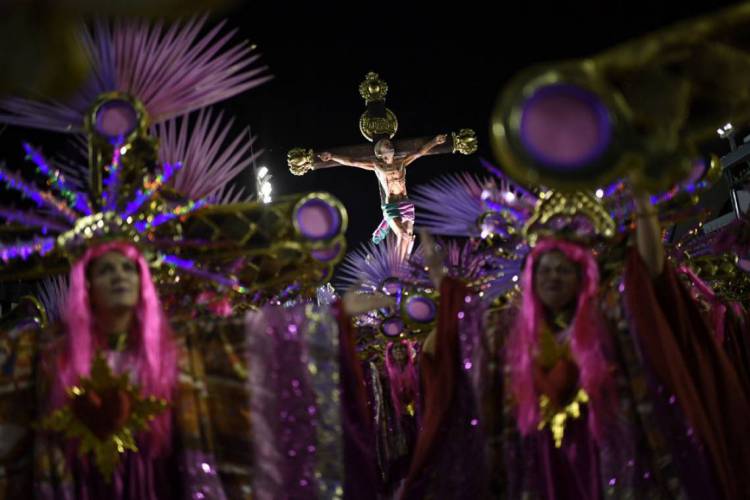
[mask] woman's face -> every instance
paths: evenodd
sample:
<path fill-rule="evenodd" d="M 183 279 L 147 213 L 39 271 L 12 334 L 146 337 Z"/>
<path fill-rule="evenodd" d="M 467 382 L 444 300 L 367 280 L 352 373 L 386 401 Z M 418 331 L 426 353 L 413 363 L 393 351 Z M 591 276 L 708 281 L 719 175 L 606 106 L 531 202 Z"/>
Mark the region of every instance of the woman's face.
<path fill-rule="evenodd" d="M 400 343 L 394 345 L 392 349 L 392 356 L 394 361 L 400 366 L 405 366 L 408 356 L 407 347 Z"/>
<path fill-rule="evenodd" d="M 110 251 L 93 260 L 88 267 L 89 294 L 93 309 L 98 312 L 111 312 L 134 308 L 138 303 L 140 296 L 140 274 L 136 263 L 118 251 Z"/>
<path fill-rule="evenodd" d="M 574 305 L 578 295 L 580 286 L 580 273 L 577 264 L 566 257 L 562 252 L 553 250 L 542 254 L 537 263 L 534 273 L 534 290 L 537 297 L 546 308 L 556 313 Z"/>

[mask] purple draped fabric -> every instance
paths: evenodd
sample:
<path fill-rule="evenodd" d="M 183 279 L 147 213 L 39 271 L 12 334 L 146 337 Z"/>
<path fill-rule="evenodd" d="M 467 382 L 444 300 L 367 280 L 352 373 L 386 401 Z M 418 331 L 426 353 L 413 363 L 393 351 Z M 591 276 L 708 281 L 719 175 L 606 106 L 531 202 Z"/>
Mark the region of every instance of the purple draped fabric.
<path fill-rule="evenodd" d="M 252 423 L 256 465 L 254 495 L 258 498 L 342 498 L 362 499 L 375 498 L 377 485 L 374 460 L 374 443 L 365 393 L 365 383 L 361 365 L 354 349 L 349 323 L 335 305 L 331 311 L 303 304 L 290 309 L 269 306 L 258 312 L 249 314 L 247 321 Z"/>

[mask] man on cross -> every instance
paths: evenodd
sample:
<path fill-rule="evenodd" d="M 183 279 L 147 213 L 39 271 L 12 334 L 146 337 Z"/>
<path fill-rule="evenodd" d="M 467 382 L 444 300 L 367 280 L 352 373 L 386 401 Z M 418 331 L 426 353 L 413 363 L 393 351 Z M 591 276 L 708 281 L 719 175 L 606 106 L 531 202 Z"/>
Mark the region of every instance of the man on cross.
<path fill-rule="evenodd" d="M 468 155 L 476 152 L 478 145 L 475 131 L 465 128 L 451 134 L 450 140 L 447 134 L 398 140 L 392 140 L 398 129 L 397 116 L 384 105 L 389 86 L 374 72 L 370 72 L 359 86 L 359 92 L 366 105 L 366 110 L 360 117 L 358 124 L 361 134 L 375 146 L 367 144 L 338 148 L 317 154 L 312 149 L 294 148 L 287 153 L 287 161 L 291 174 L 302 175 L 310 171 L 343 165 L 374 171 L 379 181 L 382 209 L 384 218 L 373 235 L 372 241 L 376 244 L 386 238 L 390 230 L 394 232 L 401 257 L 406 259 L 411 252 L 414 241 L 413 231 L 415 218 L 414 205 L 408 198 L 406 187 L 406 167 L 424 155 L 459 153 Z"/>
<path fill-rule="evenodd" d="M 360 160 L 349 157 L 323 152 L 318 155 L 321 161 L 325 162 L 332 161 L 341 165 L 355 167 L 374 171 L 379 182 L 383 220 L 373 234 L 372 239 L 373 243 L 377 244 L 387 237 L 389 229 L 396 235 L 400 255 L 405 258 L 411 253 L 414 241 L 414 233 L 413 229 L 415 218 L 414 203 L 409 200 L 406 187 L 406 167 L 435 148 L 447 141 L 447 135 L 442 134 L 435 137 L 415 152 L 398 159 L 395 154 L 395 149 L 390 139 L 385 138 L 378 141 L 374 146 L 375 160 Z"/>

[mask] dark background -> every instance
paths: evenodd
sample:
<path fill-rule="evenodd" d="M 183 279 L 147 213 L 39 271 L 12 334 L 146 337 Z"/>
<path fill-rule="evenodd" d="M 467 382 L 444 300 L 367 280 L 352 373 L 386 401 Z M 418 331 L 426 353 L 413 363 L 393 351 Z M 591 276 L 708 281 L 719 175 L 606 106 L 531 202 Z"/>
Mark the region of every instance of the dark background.
<path fill-rule="evenodd" d="M 390 85 L 386 104 L 399 117 L 398 137 L 408 138 L 473 128 L 479 136 L 480 151 L 472 156 L 453 155 L 423 158 L 408 169 L 408 184 L 411 189 L 443 173 L 461 170 L 481 171 L 479 156 L 493 160 L 487 139 L 491 109 L 502 86 L 519 70 L 538 63 L 589 56 L 616 44 L 683 19 L 714 11 L 729 2 L 703 2 L 699 5 L 682 2 L 617 1 L 544 3 L 531 1 L 493 2 L 478 5 L 456 2 L 417 8 L 408 3 L 389 5 L 356 2 L 356 8 L 337 10 L 317 1 L 313 7 L 300 8 L 282 5 L 261 10 L 248 6 L 228 11 L 231 25 L 239 26 L 240 34 L 257 44 L 275 79 L 225 104 L 259 136 L 258 143 L 265 151 L 259 163 L 268 167 L 273 175 L 274 194 L 319 190 L 329 191 L 339 198 L 350 212 L 350 225 L 347 233 L 350 249 L 368 240 L 381 218 L 377 181 L 372 173 L 345 167 L 312 172 L 302 177 L 291 176 L 286 167 L 286 151 L 295 146 L 311 147 L 320 152 L 330 147 L 364 143 L 356 123 L 365 106 L 356 89 L 368 71 L 376 71 Z M 718 144 L 720 156 L 726 152 L 725 144 Z"/>
<path fill-rule="evenodd" d="M 368 239 L 381 219 L 377 181 L 372 173 L 344 167 L 309 173 L 301 178 L 288 173 L 285 153 L 298 145 L 321 151 L 333 147 L 365 143 L 356 123 L 365 106 L 356 89 L 368 71 L 376 71 L 390 86 L 386 105 L 396 113 L 399 121 L 398 138 L 426 136 L 473 127 L 480 140 L 480 152 L 474 156 L 450 155 L 422 159 L 409 168 L 408 181 L 410 189 L 444 173 L 461 170 L 480 172 L 479 156 L 492 160 L 487 135 L 491 109 L 502 86 L 519 70 L 535 64 L 590 55 L 676 21 L 711 12 L 732 2 L 705 2 L 695 3 L 659 1 L 541 2 L 523 1 L 511 2 L 459 2 L 434 4 L 353 2 L 346 8 L 323 2 L 237 2 L 217 13 L 211 24 L 226 17 L 228 29 L 237 28 L 237 39 L 248 39 L 259 47 L 262 62 L 274 76 L 274 80 L 218 105 L 236 118 L 236 132 L 247 125 L 258 138 L 257 146 L 265 151 L 256 165 L 267 165 L 273 176 L 274 196 L 314 190 L 330 191 L 344 203 L 351 217 L 347 236 L 350 250 Z M 21 140 L 43 145 L 48 155 L 66 143 L 59 135 L 9 128 L 0 135 L 0 158 L 6 158 L 11 167 L 22 164 Z M 236 179 L 239 184 L 254 190 L 254 176 L 249 171 Z M 725 154 L 727 147 L 718 140 L 714 152 Z M 2 205 L 13 196 L 0 188 Z"/>

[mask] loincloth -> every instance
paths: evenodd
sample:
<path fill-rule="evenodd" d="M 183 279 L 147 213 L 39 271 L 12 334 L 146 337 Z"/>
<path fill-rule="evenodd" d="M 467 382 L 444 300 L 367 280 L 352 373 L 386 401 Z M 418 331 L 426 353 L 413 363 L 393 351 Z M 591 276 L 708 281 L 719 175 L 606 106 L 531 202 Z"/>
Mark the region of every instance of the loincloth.
<path fill-rule="evenodd" d="M 385 239 L 390 230 L 389 221 L 398 218 L 406 222 L 415 222 L 415 206 L 413 202 L 407 199 L 385 204 L 381 206 L 384 218 L 372 235 L 372 242 L 378 244 Z"/>

